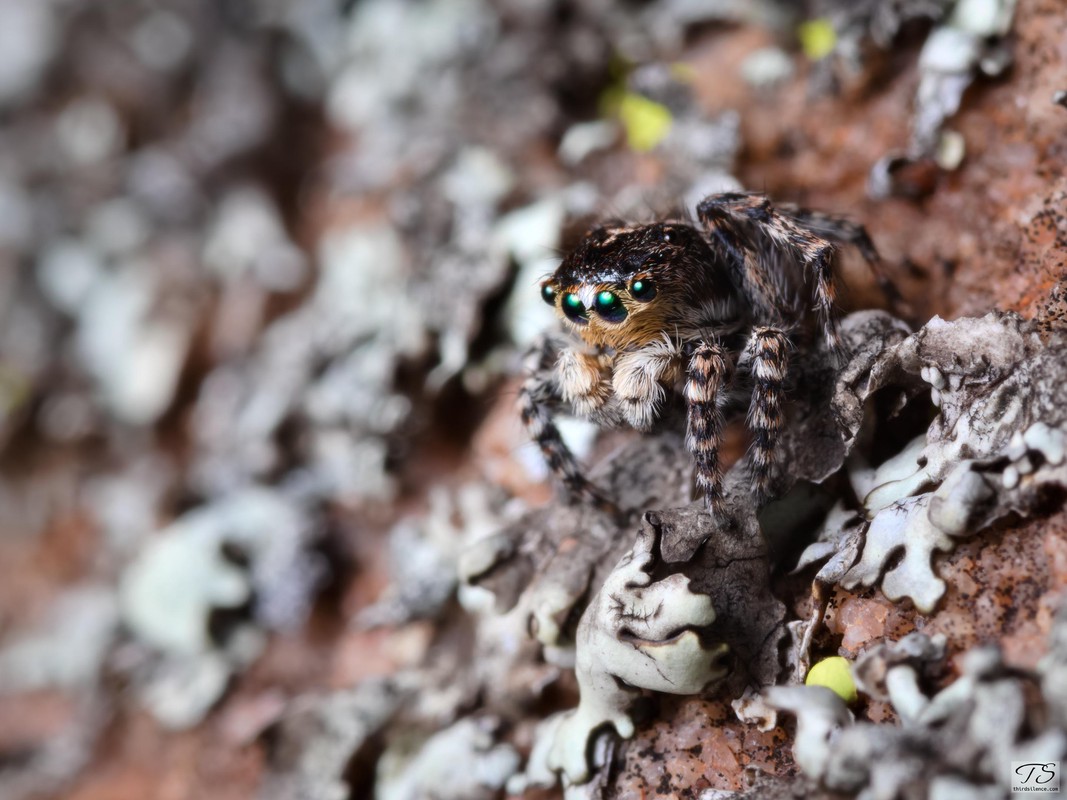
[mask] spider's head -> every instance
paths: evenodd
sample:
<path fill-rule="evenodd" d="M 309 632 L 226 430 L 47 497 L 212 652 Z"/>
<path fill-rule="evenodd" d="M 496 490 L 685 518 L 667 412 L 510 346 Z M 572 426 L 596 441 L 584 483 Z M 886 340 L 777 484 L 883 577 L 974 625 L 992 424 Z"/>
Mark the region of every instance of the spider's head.
<path fill-rule="evenodd" d="M 693 248 L 707 248 L 699 233 L 684 223 L 661 222 L 647 225 L 629 226 L 618 223 L 605 223 L 588 231 L 574 251 L 566 256 L 554 274 L 541 284 L 542 299 L 556 309 L 561 318 L 590 344 L 618 347 L 643 344 L 661 335 L 668 311 L 684 296 L 686 289 L 676 265 L 692 256 Z"/>

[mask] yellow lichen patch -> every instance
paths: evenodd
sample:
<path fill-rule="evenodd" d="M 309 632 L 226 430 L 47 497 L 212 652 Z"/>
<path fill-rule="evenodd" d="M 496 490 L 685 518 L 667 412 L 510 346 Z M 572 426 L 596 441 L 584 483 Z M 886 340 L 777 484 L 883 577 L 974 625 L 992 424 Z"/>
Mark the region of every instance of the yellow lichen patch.
<path fill-rule="evenodd" d="M 672 124 L 672 115 L 667 107 L 638 94 L 627 92 L 621 96 L 618 107 L 618 116 L 625 130 L 628 146 L 636 152 L 647 152 L 660 143 L 667 134 Z"/>
<path fill-rule="evenodd" d="M 832 690 L 849 704 L 855 703 L 858 696 L 855 684 L 851 675 L 850 664 L 848 660 L 839 656 L 834 656 L 823 660 L 812 666 L 805 680 L 806 685 L 814 685 L 823 686 Z"/>
<path fill-rule="evenodd" d="M 833 51 L 836 44 L 836 33 L 830 21 L 826 19 L 813 19 L 800 24 L 797 31 L 798 37 L 802 48 L 806 56 L 812 60 L 820 60 L 828 55 Z"/>

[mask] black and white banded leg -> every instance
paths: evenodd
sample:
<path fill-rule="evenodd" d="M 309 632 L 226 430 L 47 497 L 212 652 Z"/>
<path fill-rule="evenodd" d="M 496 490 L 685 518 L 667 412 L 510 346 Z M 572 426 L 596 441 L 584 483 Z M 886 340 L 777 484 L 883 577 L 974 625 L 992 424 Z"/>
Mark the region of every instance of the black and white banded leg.
<path fill-rule="evenodd" d="M 723 511 L 722 476 L 720 457 L 723 429 L 723 416 L 721 404 L 725 395 L 723 388 L 728 376 L 730 360 L 726 351 L 718 342 L 701 342 L 692 342 L 686 347 L 687 363 L 687 378 L 684 391 L 687 407 L 687 428 L 686 445 L 694 460 L 696 485 L 703 494 L 706 508 L 714 515 Z"/>
<path fill-rule="evenodd" d="M 519 391 L 519 406 L 521 418 L 527 431 L 540 450 L 551 472 L 557 477 L 572 500 L 585 502 L 618 518 L 622 516 L 619 507 L 584 476 L 576 458 L 564 442 L 554 421 L 552 410 L 561 404 L 562 396 L 558 383 L 556 364 L 559 353 L 548 338 L 540 342 L 530 351 L 527 362 L 528 376 Z"/>
<path fill-rule="evenodd" d="M 769 327 L 758 327 L 753 330 L 743 357 L 747 364 L 753 379 L 752 397 L 748 415 L 748 426 L 753 436 L 749 457 L 753 491 L 757 504 L 765 503 L 770 493 L 778 439 L 784 423 L 784 389 L 787 372 L 789 340 L 781 330 Z"/>

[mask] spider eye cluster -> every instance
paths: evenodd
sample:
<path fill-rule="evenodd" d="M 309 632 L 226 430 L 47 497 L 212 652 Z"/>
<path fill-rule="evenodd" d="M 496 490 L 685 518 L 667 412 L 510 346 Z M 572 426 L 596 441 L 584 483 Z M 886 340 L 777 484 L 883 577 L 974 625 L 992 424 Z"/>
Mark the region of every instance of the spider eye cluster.
<path fill-rule="evenodd" d="M 603 320 L 610 323 L 619 323 L 626 319 L 628 311 L 620 295 L 626 293 L 634 302 L 647 303 L 656 297 L 656 289 L 651 279 L 644 275 L 631 280 L 625 290 L 602 289 L 595 297 L 592 310 Z M 541 297 L 548 305 L 555 306 L 559 302 L 560 310 L 571 321 L 577 324 L 587 324 L 589 317 L 589 311 L 576 292 L 566 292 L 560 298 L 558 289 L 550 282 L 541 285 Z"/>

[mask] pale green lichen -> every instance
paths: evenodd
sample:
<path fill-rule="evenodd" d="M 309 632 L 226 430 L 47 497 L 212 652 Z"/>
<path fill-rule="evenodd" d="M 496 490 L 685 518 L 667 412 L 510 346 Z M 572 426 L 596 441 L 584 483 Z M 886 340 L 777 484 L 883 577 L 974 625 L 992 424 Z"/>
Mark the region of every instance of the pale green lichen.
<path fill-rule="evenodd" d="M 395 740 L 378 761 L 374 795 L 376 800 L 420 800 L 431 797 L 435 800 L 491 800 L 497 797 L 505 782 L 519 768 L 520 756 L 512 746 L 496 743 L 496 721 L 490 717 L 467 717 L 407 749 L 405 740 Z"/>
<path fill-rule="evenodd" d="M 639 688 L 675 694 L 695 694 L 727 673 L 719 661 L 726 653 L 726 645 L 706 646 L 695 631 L 711 624 L 717 616 L 708 596 L 690 591 L 688 578 L 676 573 L 654 582 L 650 574 L 656 557 L 653 553 L 655 534 L 644 527 L 632 551 L 620 561 L 584 613 L 578 627 L 576 672 L 581 694 L 578 708 L 551 717 L 539 728 L 537 742 L 524 776 L 509 784 L 510 791 L 521 791 L 525 785 L 554 785 L 558 775 L 566 785 L 580 784 L 589 779 L 592 766 L 587 757 L 592 739 L 609 724 L 623 739 L 633 735 L 634 723 L 628 712 Z"/>
<path fill-rule="evenodd" d="M 1032 325 L 1010 314 L 991 314 L 981 319 L 964 319 L 949 323 L 937 318 L 915 334 L 888 348 L 869 367 L 857 393 L 840 389 L 835 402 L 857 433 L 862 419 L 862 403 L 876 391 L 904 379 L 913 383 L 908 392 L 926 386 L 939 412 L 926 432 L 912 440 L 899 454 L 873 469 L 856 454 L 849 459 L 849 473 L 855 493 L 862 498 L 860 514 L 867 519 L 858 540 L 842 535 L 855 518 L 829 520 L 818 541 L 801 558 L 802 565 L 838 552 L 847 543 L 858 544 L 851 566 L 839 562 L 831 574 L 820 573 L 822 580 L 849 588 L 878 585 L 890 600 L 911 599 L 919 610 L 929 614 L 947 589 L 931 565 L 935 553 L 952 551 L 958 540 L 971 536 L 1007 512 L 1029 510 L 1045 485 L 1067 485 L 1067 469 L 1063 465 L 1067 426 L 1063 362 L 1067 344 L 1062 336 L 1042 343 Z"/>
<path fill-rule="evenodd" d="M 822 687 L 773 687 L 764 693 L 769 705 L 797 715 L 797 733 L 793 756 L 806 775 L 825 789 L 862 798 L 916 796 L 936 798 L 1000 798 L 1010 790 L 1012 761 L 1060 761 L 1067 753 L 1067 734 L 1047 717 L 1048 699 L 1034 686 L 1039 676 L 1007 668 L 995 647 L 978 647 L 958 659 L 963 675 L 933 696 L 924 692 L 918 674 L 941 662 L 945 654 L 944 641 L 936 642 L 918 633 L 872 651 L 856 669 L 867 692 L 886 699 L 902 720 L 899 726 L 854 721 L 841 697 Z"/>

